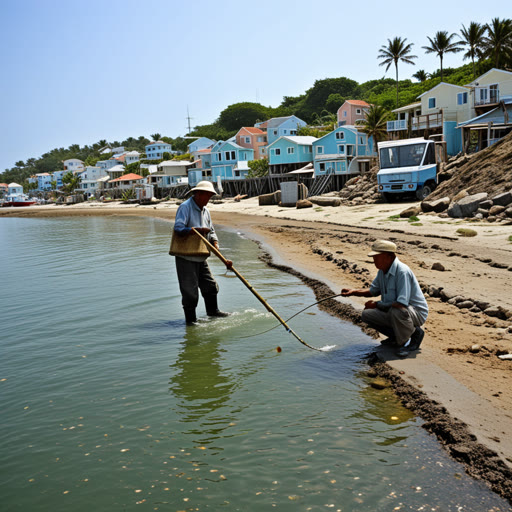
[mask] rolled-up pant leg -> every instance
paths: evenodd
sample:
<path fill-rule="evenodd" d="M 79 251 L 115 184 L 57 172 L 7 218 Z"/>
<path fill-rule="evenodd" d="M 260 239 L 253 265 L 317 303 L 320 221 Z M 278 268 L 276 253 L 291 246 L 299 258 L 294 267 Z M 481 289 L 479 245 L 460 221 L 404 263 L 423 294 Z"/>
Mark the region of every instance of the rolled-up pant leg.
<path fill-rule="evenodd" d="M 395 337 L 397 346 L 403 346 L 410 338 L 416 327 L 421 325 L 421 322 L 414 307 L 410 306 L 406 309 L 402 309 L 390 307 L 388 311 L 382 311 L 378 309 L 364 309 L 362 315 L 362 320 L 370 326 L 385 335 Z"/>
<path fill-rule="evenodd" d="M 218 286 L 211 273 L 207 262 L 193 262 L 176 256 L 176 267 L 180 290 L 182 297 L 182 304 L 184 309 L 194 309 L 197 307 L 200 289 L 203 296 L 214 295 L 218 294 Z"/>

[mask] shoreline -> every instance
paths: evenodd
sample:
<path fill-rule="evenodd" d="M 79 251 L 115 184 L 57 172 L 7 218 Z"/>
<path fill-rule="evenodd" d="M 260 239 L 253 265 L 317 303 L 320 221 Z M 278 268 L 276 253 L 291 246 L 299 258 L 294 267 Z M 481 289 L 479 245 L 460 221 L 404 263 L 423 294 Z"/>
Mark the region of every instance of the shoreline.
<path fill-rule="evenodd" d="M 258 207 L 254 200 L 209 205 L 214 223 L 244 232 L 262 246 L 262 257 L 269 265 L 294 274 L 314 290 L 319 299 L 348 286 L 361 287 L 370 283 L 377 271 L 366 255 L 372 241 L 378 238 L 391 238 L 399 247 L 399 257 L 412 268 L 421 284 L 433 293 L 426 297 L 431 311 L 425 327 L 426 335 L 420 352 L 403 360 L 376 345 L 379 358 L 371 357 L 374 374 L 387 378 L 402 401 L 425 421 L 424 428 L 435 434 L 451 456 L 464 464 L 469 474 L 486 482 L 492 490 L 512 503 L 512 400 L 508 385 L 512 361 L 499 359 L 499 353 L 512 353 L 512 317 L 498 318 L 457 306 L 436 295 L 433 287 L 512 311 L 512 296 L 507 292 L 512 284 L 512 244 L 506 240 L 512 232 L 512 226 L 478 224 L 478 236 L 471 238 L 457 237 L 456 230 L 467 225 L 474 229 L 476 224 L 431 216 L 421 216 L 422 227 L 388 219 L 406 208 L 408 204 L 327 207 L 304 210 L 276 207 Z M 146 206 L 116 205 L 100 206 L 84 205 L 0 209 L 0 216 L 39 217 L 98 215 L 129 215 L 157 217 L 172 221 L 177 208 L 174 203 Z M 356 324 L 371 335 L 359 320 L 363 301 L 351 298 L 327 301 L 319 306 L 333 315 Z M 442 263 L 445 271 L 432 270 L 433 262 Z"/>

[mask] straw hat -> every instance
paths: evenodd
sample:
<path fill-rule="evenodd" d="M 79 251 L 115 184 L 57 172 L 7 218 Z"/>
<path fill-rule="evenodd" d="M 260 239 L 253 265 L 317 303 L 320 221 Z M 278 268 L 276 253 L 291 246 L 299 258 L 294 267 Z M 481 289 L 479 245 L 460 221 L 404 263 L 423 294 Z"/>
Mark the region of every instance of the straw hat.
<path fill-rule="evenodd" d="M 187 194 L 191 194 L 197 191 L 202 191 L 209 192 L 213 195 L 217 194 L 213 185 L 210 181 L 201 181 L 193 188 Z"/>
<path fill-rule="evenodd" d="M 374 242 L 371 247 L 371 252 L 367 255 L 370 257 L 386 252 L 391 253 L 397 253 L 397 248 L 396 244 L 390 241 L 383 240 L 379 240 Z"/>

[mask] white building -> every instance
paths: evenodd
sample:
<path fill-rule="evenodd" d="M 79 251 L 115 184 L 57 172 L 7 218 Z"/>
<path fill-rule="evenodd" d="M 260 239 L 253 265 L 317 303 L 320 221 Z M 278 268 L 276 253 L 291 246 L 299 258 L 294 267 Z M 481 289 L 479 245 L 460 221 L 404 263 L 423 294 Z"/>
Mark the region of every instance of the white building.
<path fill-rule="evenodd" d="M 74 173 L 85 170 L 84 169 L 84 162 L 78 159 L 68 159 L 64 161 L 63 160 L 64 170 L 73 172 Z"/>

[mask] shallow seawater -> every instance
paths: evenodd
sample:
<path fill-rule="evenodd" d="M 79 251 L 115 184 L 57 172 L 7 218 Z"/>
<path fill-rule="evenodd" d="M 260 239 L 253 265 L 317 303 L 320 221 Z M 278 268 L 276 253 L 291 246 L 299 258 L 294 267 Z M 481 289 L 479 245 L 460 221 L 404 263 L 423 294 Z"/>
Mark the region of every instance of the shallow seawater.
<path fill-rule="evenodd" d="M 292 329 L 312 346 L 337 345 L 329 353 L 310 350 L 285 331 L 233 274 L 226 272 L 222 264 L 211 257 L 211 268 L 220 285 L 220 307 L 233 313 L 226 319 L 208 319 L 201 304 L 197 326 L 185 326 L 173 260 L 168 254 L 171 224 L 157 219 L 126 217 L 89 217 L 48 219 L 0 218 L 0 259 L 2 266 L 0 357 L 0 426 L 2 511 L 241 510 L 325 510 L 360 511 L 393 510 L 466 511 L 511 510 L 507 503 L 489 491 L 483 483 L 470 479 L 421 427 L 422 422 L 403 407 L 390 391 L 370 388 L 364 358 L 376 343 L 356 328 L 312 307 L 289 322 Z M 265 266 L 254 243 L 234 231 L 218 230 L 224 254 L 285 320 L 316 300 L 312 292 L 294 277 Z"/>

